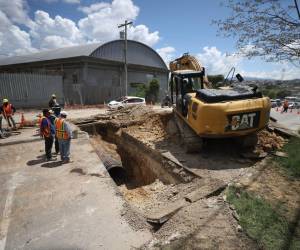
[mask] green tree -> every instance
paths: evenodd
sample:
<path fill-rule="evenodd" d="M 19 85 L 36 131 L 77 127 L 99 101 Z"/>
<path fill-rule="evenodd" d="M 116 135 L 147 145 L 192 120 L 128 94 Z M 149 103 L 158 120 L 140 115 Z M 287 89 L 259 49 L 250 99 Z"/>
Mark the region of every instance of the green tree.
<path fill-rule="evenodd" d="M 277 94 L 278 90 L 274 89 L 263 89 L 262 92 L 264 96 L 268 96 L 269 98 L 273 99 L 277 97 Z"/>
<path fill-rule="evenodd" d="M 153 79 L 149 84 L 150 85 L 146 88 L 145 93 L 146 102 L 150 102 L 154 103 L 157 102 L 159 93 L 159 89 L 160 87 L 159 83 L 157 79 Z"/>
<path fill-rule="evenodd" d="M 145 84 L 143 83 L 130 83 L 131 88 L 135 89 L 135 93 L 134 91 L 133 95 L 136 96 L 140 97 L 145 98 L 147 88 Z"/>
<path fill-rule="evenodd" d="M 249 57 L 259 56 L 268 61 L 281 61 L 283 60 L 293 62 L 296 66 L 300 66 L 300 14 L 298 5 L 296 0 L 228 0 L 225 6 L 233 11 L 230 16 L 224 19 L 214 20 L 213 23 L 217 24 L 219 29 L 219 33 L 224 35 L 226 37 L 233 37 L 237 38 L 236 45 L 240 52 L 240 53 Z"/>
<path fill-rule="evenodd" d="M 280 90 L 282 91 L 278 91 L 277 94 L 277 98 L 281 98 L 282 99 L 287 96 L 289 96 L 293 93 L 291 91 L 287 90 Z"/>

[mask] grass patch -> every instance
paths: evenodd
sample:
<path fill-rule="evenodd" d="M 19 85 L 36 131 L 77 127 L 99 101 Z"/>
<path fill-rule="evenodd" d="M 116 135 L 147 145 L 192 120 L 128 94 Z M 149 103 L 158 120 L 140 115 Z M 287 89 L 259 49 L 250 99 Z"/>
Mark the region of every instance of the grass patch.
<path fill-rule="evenodd" d="M 263 199 L 255 196 L 243 190 L 241 190 L 232 186 L 227 189 L 227 199 L 229 203 L 233 204 L 240 218 L 239 222 L 240 224 L 249 236 L 257 241 L 258 245 L 264 249 L 285 249 L 289 243 L 288 243 L 290 234 L 289 229 L 288 223 L 285 218 L 280 215 Z"/>
<path fill-rule="evenodd" d="M 287 153 L 288 154 L 288 158 L 279 157 L 275 157 L 275 161 L 279 163 L 280 166 L 287 170 L 287 171 L 291 176 L 299 178 L 300 176 L 300 139 L 298 138 L 293 138 L 283 147 L 283 151 Z"/>

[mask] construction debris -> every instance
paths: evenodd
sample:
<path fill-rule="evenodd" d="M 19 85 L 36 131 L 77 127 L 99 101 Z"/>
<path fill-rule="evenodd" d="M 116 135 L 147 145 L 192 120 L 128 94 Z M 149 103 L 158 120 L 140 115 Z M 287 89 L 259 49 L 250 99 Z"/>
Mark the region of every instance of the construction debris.
<path fill-rule="evenodd" d="M 258 133 L 258 140 L 257 151 L 262 152 L 262 151 L 269 152 L 275 150 L 281 149 L 285 143 L 285 142 L 284 138 L 283 138 L 275 133 L 276 132 L 270 132 L 266 130 L 263 130 Z"/>
<path fill-rule="evenodd" d="M 191 203 L 195 202 L 203 198 L 206 198 L 216 193 L 220 193 L 225 189 L 227 185 L 219 181 L 213 180 L 210 183 L 210 185 L 205 185 L 199 188 L 185 196 L 186 201 L 190 202 Z"/>
<path fill-rule="evenodd" d="M 279 157 L 288 158 L 288 154 L 284 152 L 278 151 L 277 150 L 274 154 L 274 155 Z"/>
<path fill-rule="evenodd" d="M 165 207 L 161 208 L 161 207 L 154 211 L 146 217 L 148 222 L 158 224 L 162 224 L 166 222 L 168 220 L 177 212 L 183 207 L 184 207 L 186 203 L 185 202 L 184 200 L 179 200 L 179 201 L 169 204 Z"/>

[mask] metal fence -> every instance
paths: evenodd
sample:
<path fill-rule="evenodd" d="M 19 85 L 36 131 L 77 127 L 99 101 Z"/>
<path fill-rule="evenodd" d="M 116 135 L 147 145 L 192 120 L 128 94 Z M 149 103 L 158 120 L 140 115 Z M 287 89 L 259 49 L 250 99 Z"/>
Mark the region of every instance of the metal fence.
<path fill-rule="evenodd" d="M 0 73 L 0 99 L 6 98 L 18 108 L 39 108 L 48 106 L 48 102 L 52 94 L 56 94 L 58 102 L 62 104 L 64 100 L 63 89 L 63 83 L 62 76 L 58 75 L 33 74 L 25 73 Z"/>

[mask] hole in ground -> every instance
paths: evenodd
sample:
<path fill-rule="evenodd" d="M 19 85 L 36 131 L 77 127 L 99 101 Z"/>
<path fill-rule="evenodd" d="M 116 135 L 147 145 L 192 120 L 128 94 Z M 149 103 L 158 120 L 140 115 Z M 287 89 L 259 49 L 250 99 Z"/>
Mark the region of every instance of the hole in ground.
<path fill-rule="evenodd" d="M 142 146 L 138 145 L 136 141 L 132 141 L 117 133 L 117 129 L 112 128 L 104 124 L 85 124 L 84 126 L 80 126 L 82 130 L 86 131 L 91 135 L 90 140 L 95 150 L 107 169 L 111 177 L 118 186 L 125 184 L 127 189 L 133 189 L 153 183 L 157 178 L 165 184 L 175 184 L 181 182 L 173 175 L 168 172 L 164 167 L 161 160 L 155 155 Z"/>

